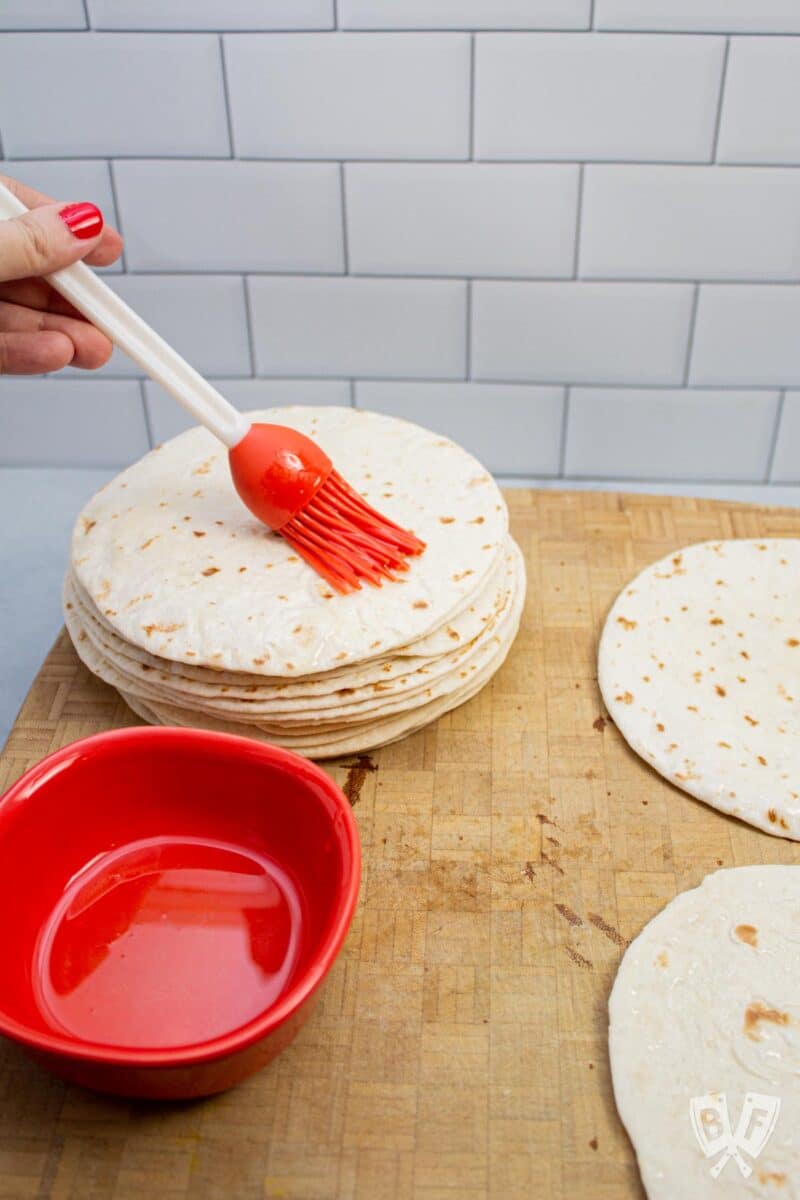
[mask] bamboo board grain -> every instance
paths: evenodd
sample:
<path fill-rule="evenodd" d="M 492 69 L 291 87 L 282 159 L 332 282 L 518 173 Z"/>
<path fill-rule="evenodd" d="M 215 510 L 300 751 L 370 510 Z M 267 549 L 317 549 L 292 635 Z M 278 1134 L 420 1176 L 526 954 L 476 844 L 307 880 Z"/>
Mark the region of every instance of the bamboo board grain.
<path fill-rule="evenodd" d="M 0 1051 L 0 1198 L 49 1200 L 419 1200 L 625 1200 L 642 1196 L 634 1158 L 613 1106 L 606 1050 L 606 998 L 625 943 L 671 898 L 719 866 L 800 861 L 800 847 L 724 817 L 671 787 L 630 752 L 603 713 L 595 680 L 596 641 L 606 610 L 629 577 L 652 560 L 693 541 L 742 536 L 800 536 L 800 512 L 683 499 L 606 494 L 514 491 L 508 494 L 513 526 L 529 565 L 528 604 L 518 640 L 503 670 L 479 696 L 434 725 L 361 761 L 351 758 L 327 767 L 352 798 L 363 844 L 364 876 L 358 916 L 318 1008 L 296 1043 L 266 1070 L 227 1095 L 194 1104 L 159 1106 L 108 1099 L 50 1080 L 8 1043 Z M 87 674 L 62 635 L 37 677 L 0 760 L 0 792 L 42 755 L 72 740 L 103 729 L 138 723 L 112 690 Z"/>

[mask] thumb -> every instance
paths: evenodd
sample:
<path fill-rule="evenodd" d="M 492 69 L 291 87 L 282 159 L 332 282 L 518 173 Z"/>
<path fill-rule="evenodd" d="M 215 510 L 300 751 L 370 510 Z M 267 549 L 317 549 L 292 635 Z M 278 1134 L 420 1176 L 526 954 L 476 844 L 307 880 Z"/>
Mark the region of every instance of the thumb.
<path fill-rule="evenodd" d="M 94 249 L 103 230 L 103 218 L 99 208 L 89 203 L 44 205 L 10 220 L 0 220 L 0 282 L 48 274 L 67 266 L 80 259 Z"/>

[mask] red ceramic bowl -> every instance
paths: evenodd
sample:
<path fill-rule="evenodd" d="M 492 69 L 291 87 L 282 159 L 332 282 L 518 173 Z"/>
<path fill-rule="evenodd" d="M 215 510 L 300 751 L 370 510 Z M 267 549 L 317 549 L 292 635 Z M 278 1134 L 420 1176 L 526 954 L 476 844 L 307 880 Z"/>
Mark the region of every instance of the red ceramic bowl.
<path fill-rule="evenodd" d="M 202 1096 L 228 1088 L 265 1064 L 289 1043 L 307 1016 L 318 987 L 340 949 L 355 909 L 361 867 L 357 828 L 345 796 L 321 769 L 291 752 L 238 737 L 187 729 L 136 727 L 90 737 L 59 750 L 31 769 L 0 799 L 0 1033 L 16 1041 L 58 1075 L 88 1087 L 126 1095 L 166 1099 Z"/>

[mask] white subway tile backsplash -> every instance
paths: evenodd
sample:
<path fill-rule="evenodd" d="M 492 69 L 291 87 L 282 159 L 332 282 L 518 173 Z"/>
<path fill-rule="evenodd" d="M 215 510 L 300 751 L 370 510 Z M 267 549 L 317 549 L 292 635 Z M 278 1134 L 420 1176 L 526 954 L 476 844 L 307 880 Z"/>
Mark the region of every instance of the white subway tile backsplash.
<path fill-rule="evenodd" d="M 214 386 L 239 410 L 246 411 L 291 405 L 339 405 L 345 407 L 350 406 L 350 384 L 344 380 L 277 380 L 255 379 L 211 379 Z M 155 445 L 191 427 L 194 423 L 192 418 L 158 385 L 151 381 L 145 381 L 146 404 Z"/>
<path fill-rule="evenodd" d="M 718 157 L 721 162 L 776 163 L 800 163 L 800 38 L 738 38 L 731 41 L 720 128 Z"/>
<path fill-rule="evenodd" d="M 127 465 L 145 453 L 149 448 L 140 385 L 135 381 L 97 381 L 84 374 L 83 379 L 4 377 L 0 382 L 0 465 Z"/>
<path fill-rule="evenodd" d="M 798 220 L 800 209 L 800 172 L 791 169 L 658 166 L 585 166 L 579 273 L 584 277 L 734 280 L 800 280 L 800 242 Z"/>
<path fill-rule="evenodd" d="M 334 24 L 334 0 L 88 0 L 89 12 L 93 28 L 111 30 L 298 30 L 331 29 Z"/>
<path fill-rule="evenodd" d="M 778 386 L 800 384 L 800 286 L 703 285 L 700 289 L 690 377 L 692 384 L 732 384 L 738 386 Z"/>
<path fill-rule="evenodd" d="M 566 444 L 565 474 L 594 478 L 759 481 L 765 479 L 778 403 L 777 392 L 757 391 L 659 390 L 579 388 L 570 391 Z"/>
<path fill-rule="evenodd" d="M 382 376 L 402 378 L 464 378 L 466 355 L 466 283 L 453 281 L 267 277 L 252 277 L 249 282 L 257 374 L 279 376 Z"/>
<path fill-rule="evenodd" d="M 469 157 L 469 114 L 470 40 L 466 34 L 344 34 L 229 35 L 224 38 L 229 92 L 236 154 L 245 157 L 298 158 L 432 158 L 455 159 Z"/>
<path fill-rule="evenodd" d="M 591 0 L 338 0 L 340 26 L 346 29 L 548 29 L 587 29 L 590 24 Z"/>
<path fill-rule="evenodd" d="M 356 406 L 400 417 L 421 424 L 457 441 L 474 454 L 493 472 L 507 475 L 528 474 L 555 475 L 559 472 L 564 393 L 564 388 L 470 383 L 406 383 L 359 381 L 356 385 Z"/>
<path fill-rule="evenodd" d="M 0 108 L 5 156 L 14 158 L 37 157 L 168 155 L 229 155 L 229 146 L 219 42 L 213 35 L 105 34 L 42 33 L 9 35 L 0 40 Z"/>
<path fill-rule="evenodd" d="M 202 374 L 247 375 L 251 373 L 243 281 L 237 277 L 204 276 L 201 280 L 188 276 L 148 275 L 124 275 L 107 280 L 117 293 Z M 115 350 L 110 361 L 97 374 L 107 377 L 142 377 L 143 371 L 120 350 Z M 67 374 L 85 376 L 85 372 L 69 367 Z"/>
<path fill-rule="evenodd" d="M 0 10 L 0 30 L 10 31 L 17 30 L 80 30 L 86 28 L 86 18 L 82 0 L 3 0 Z"/>
<path fill-rule="evenodd" d="M 578 167 L 564 165 L 445 164 L 441 165 L 351 164 L 346 167 L 346 200 L 350 270 L 356 273 L 567 277 L 572 275 L 577 211 Z"/>
<path fill-rule="evenodd" d="M 725 40 L 713 37 L 575 34 L 478 34 L 476 51 L 475 132 L 476 157 L 484 159 L 619 159 L 701 161 L 711 155 Z"/>
<path fill-rule="evenodd" d="M 137 270 L 342 272 L 344 264 L 340 177 L 338 165 L 325 163 L 272 163 L 227 161 L 122 161 L 115 164 L 117 189 L 125 232 L 129 268 Z"/>
<path fill-rule="evenodd" d="M 5 165 L 14 178 L 57 200 L 72 201 L 86 200 L 98 204 L 107 223 L 118 226 L 119 218 L 114 201 L 109 165 L 104 160 L 18 160 Z M 121 259 L 102 271 L 116 273 L 122 270 Z"/>
<path fill-rule="evenodd" d="M 785 394 L 782 413 L 778 431 L 770 480 L 776 482 L 800 482 L 800 392 L 790 391 Z"/>
<path fill-rule="evenodd" d="M 680 284 L 478 282 L 473 285 L 472 334 L 473 375 L 478 379 L 523 380 L 534 382 L 653 383 L 672 384 L 681 382 L 687 347 L 693 288 Z"/>
<path fill-rule="evenodd" d="M 795 0 L 688 0 L 595 0 L 595 27 L 601 30 L 644 30 L 686 32 L 792 33 L 800 31 L 800 7 Z"/>

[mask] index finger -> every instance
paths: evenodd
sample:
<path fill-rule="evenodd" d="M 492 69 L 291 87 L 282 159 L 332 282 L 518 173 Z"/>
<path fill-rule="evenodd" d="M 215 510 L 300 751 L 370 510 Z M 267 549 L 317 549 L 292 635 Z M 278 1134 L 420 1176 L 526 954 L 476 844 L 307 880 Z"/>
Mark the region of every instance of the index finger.
<path fill-rule="evenodd" d="M 106 224 L 99 242 L 93 250 L 83 261 L 95 266 L 107 266 L 117 260 L 122 252 L 122 237 L 113 227 Z M 6 185 L 29 210 L 57 202 L 54 198 L 48 196 L 25 184 L 5 175 L 0 175 L 0 181 Z"/>

